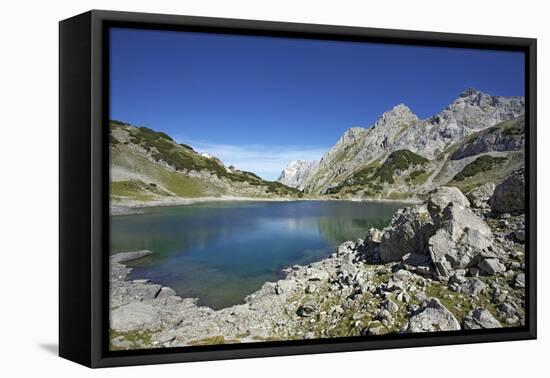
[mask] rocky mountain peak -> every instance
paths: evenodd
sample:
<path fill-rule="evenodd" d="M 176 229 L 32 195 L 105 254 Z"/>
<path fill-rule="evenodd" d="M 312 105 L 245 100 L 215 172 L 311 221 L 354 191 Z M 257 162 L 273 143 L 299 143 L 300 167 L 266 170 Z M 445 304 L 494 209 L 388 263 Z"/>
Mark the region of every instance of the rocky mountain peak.
<path fill-rule="evenodd" d="M 458 96 L 462 98 L 464 97 L 468 97 L 475 96 L 482 93 L 475 88 L 471 87 L 470 87 L 466 89 Z"/>
<path fill-rule="evenodd" d="M 474 88 L 467 88 L 450 104 L 441 112 L 430 119 L 431 124 L 439 125 L 441 130 L 446 134 L 453 131 L 457 131 L 463 136 L 473 130 L 480 130 L 496 124 L 503 121 L 519 117 L 524 114 L 525 106 L 525 101 L 524 97 L 515 97 L 495 96 L 484 93 Z"/>
<path fill-rule="evenodd" d="M 401 103 L 384 113 L 380 117 L 373 126 L 375 129 L 377 126 L 392 125 L 409 123 L 418 120 L 418 117 L 412 112 L 410 108 L 405 105 Z"/>
<path fill-rule="evenodd" d="M 304 181 L 311 171 L 318 166 L 318 161 L 308 161 L 296 160 L 290 162 L 283 170 L 277 181 L 285 185 L 296 188 L 301 189 L 303 188 L 302 185 Z"/>

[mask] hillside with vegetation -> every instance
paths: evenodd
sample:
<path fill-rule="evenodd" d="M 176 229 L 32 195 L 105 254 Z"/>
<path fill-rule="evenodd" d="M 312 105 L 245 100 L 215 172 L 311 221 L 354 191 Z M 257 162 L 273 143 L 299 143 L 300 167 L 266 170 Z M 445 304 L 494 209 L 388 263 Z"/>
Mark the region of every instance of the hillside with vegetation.
<path fill-rule="evenodd" d="M 266 198 L 280 197 L 285 198 L 296 198 L 303 195 L 300 191 L 277 182 L 264 180 L 253 173 L 239 170 L 231 166 L 226 166 L 218 159 L 205 154 L 201 154 L 188 145 L 174 141 L 169 135 L 146 127 L 138 127 L 119 121 L 110 121 L 111 200 L 115 203 L 139 203 L 187 198 L 232 196 Z"/>

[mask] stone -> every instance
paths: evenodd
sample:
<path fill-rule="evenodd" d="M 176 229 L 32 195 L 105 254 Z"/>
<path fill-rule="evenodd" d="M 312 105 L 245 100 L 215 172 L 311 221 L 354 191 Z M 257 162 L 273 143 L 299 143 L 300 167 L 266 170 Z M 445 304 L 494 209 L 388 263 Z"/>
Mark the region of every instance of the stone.
<path fill-rule="evenodd" d="M 429 212 L 432 216 L 436 215 L 442 212 L 450 203 L 454 203 L 462 206 L 463 207 L 470 207 L 470 202 L 458 188 L 454 187 L 444 187 L 446 186 L 433 190 L 435 191 L 430 192 L 427 202 L 427 208 Z"/>
<path fill-rule="evenodd" d="M 473 297 L 477 296 L 484 291 L 487 286 L 484 282 L 477 278 L 473 278 L 468 280 L 464 283 L 460 285 L 460 291 L 463 293 Z"/>
<path fill-rule="evenodd" d="M 392 274 L 392 278 L 397 281 L 409 281 L 413 277 L 411 273 L 408 271 L 404 269 L 400 269 L 398 270 Z"/>
<path fill-rule="evenodd" d="M 514 316 L 516 313 L 516 307 L 511 304 L 506 302 L 504 303 L 503 303 L 498 306 L 498 310 L 509 317 Z"/>
<path fill-rule="evenodd" d="M 316 292 L 317 291 L 317 287 L 316 286 L 312 284 L 308 284 L 306 287 L 305 291 L 307 294 L 311 294 Z"/>
<path fill-rule="evenodd" d="M 366 335 L 373 336 L 381 335 L 385 333 L 385 327 L 383 325 L 372 327 L 367 328 Z"/>
<path fill-rule="evenodd" d="M 308 276 L 308 280 L 313 281 L 326 281 L 330 278 L 330 274 L 327 271 L 319 269 L 309 269 Z"/>
<path fill-rule="evenodd" d="M 314 314 L 317 309 L 315 302 L 308 302 L 298 307 L 297 314 L 297 315 L 301 317 L 308 317 Z"/>
<path fill-rule="evenodd" d="M 284 279 L 286 280 L 281 280 L 277 281 L 277 283 L 275 287 L 275 293 L 278 295 L 287 294 L 293 292 L 296 286 L 296 282 L 292 279 Z"/>
<path fill-rule="evenodd" d="M 397 261 L 407 254 L 427 254 L 427 243 L 428 239 L 433 233 L 433 222 L 425 206 L 416 206 L 398 210 L 393 217 L 389 226 L 385 229 L 381 239 L 380 250 L 380 257 L 383 263 Z"/>
<path fill-rule="evenodd" d="M 493 258 L 489 258 L 483 260 L 477 265 L 480 270 L 489 275 L 494 275 L 500 273 L 502 273 L 506 271 L 506 266 L 499 261 L 498 259 Z"/>
<path fill-rule="evenodd" d="M 525 288 L 525 274 L 523 273 L 519 273 L 515 278 L 514 283 L 514 287 L 517 288 Z"/>
<path fill-rule="evenodd" d="M 525 230 L 521 229 L 523 230 L 518 230 L 514 231 L 513 235 L 515 240 L 520 243 L 525 243 Z"/>
<path fill-rule="evenodd" d="M 516 214 L 525 212 L 525 171 L 523 168 L 514 172 L 501 183 L 496 186 L 494 193 L 490 200 L 491 210 L 495 213 L 509 213 Z"/>
<path fill-rule="evenodd" d="M 416 294 L 415 296 L 418 301 L 422 302 L 427 300 L 427 295 L 422 291 L 421 291 L 417 293 Z"/>
<path fill-rule="evenodd" d="M 457 320 L 449 310 L 436 298 L 430 298 L 427 304 L 416 311 L 410 316 L 406 332 L 410 333 L 421 332 L 449 331 L 452 330 L 460 330 L 460 325 Z"/>
<path fill-rule="evenodd" d="M 433 236 L 428 240 L 430 255 L 435 267 L 438 279 L 447 278 L 457 269 L 464 269 L 476 264 L 483 256 L 489 254 L 488 248 L 493 244 L 492 232 L 484 220 L 474 213 L 468 208 L 464 207 L 459 204 L 451 203 L 437 217 L 436 225 L 437 230 Z"/>
<path fill-rule="evenodd" d="M 342 256 L 346 254 L 348 254 L 352 252 L 356 249 L 357 246 L 355 242 L 353 241 L 346 241 L 339 246 L 337 252 L 337 256 Z"/>
<path fill-rule="evenodd" d="M 467 197 L 472 207 L 483 209 L 489 207 L 489 202 L 494 192 L 496 185 L 492 182 L 487 182 L 468 193 Z"/>
<path fill-rule="evenodd" d="M 465 316 L 463 324 L 464 329 L 468 330 L 473 329 L 501 328 L 503 326 L 494 317 L 488 310 L 479 308 L 471 311 Z"/>
<path fill-rule="evenodd" d="M 388 311 L 392 314 L 394 314 L 399 310 L 399 306 L 396 303 L 389 299 L 387 299 L 381 303 L 381 308 L 382 308 Z"/>

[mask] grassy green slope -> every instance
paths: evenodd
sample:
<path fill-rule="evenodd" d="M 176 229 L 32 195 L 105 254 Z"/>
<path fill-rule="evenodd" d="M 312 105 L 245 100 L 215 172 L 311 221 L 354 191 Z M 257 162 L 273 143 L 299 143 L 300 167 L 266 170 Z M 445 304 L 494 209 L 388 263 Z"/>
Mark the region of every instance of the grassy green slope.
<path fill-rule="evenodd" d="M 218 159 L 201 156 L 191 146 L 177 143 L 167 134 L 144 127 L 136 127 L 117 121 L 110 121 L 111 170 L 112 174 L 111 192 L 114 199 L 133 199 L 146 201 L 160 197 L 170 196 L 189 197 L 231 195 L 247 195 L 263 197 L 280 196 L 300 196 L 301 194 L 297 189 L 291 188 L 277 182 L 265 181 L 253 173 L 242 171 L 228 171 Z"/>

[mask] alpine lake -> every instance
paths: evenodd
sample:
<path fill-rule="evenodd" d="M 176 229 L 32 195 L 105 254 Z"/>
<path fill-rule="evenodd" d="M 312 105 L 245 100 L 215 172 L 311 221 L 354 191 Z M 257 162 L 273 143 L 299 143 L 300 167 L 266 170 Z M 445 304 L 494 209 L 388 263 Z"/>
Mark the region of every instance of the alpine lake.
<path fill-rule="evenodd" d="M 111 254 L 145 249 L 152 250 L 152 255 L 127 263 L 132 269 L 130 279 L 148 279 L 152 282 L 173 288 L 183 298 L 198 298 L 198 304 L 218 309 L 242 303 L 246 296 L 256 291 L 267 281 L 276 281 L 283 277 L 282 269 L 298 264 L 303 265 L 326 258 L 344 241 L 364 238 L 371 227 L 383 228 L 388 224 L 395 211 L 406 205 L 399 203 L 340 201 L 287 201 L 283 202 L 265 201 L 225 201 L 200 203 L 182 206 L 147 208 L 140 214 L 111 216 Z"/>

